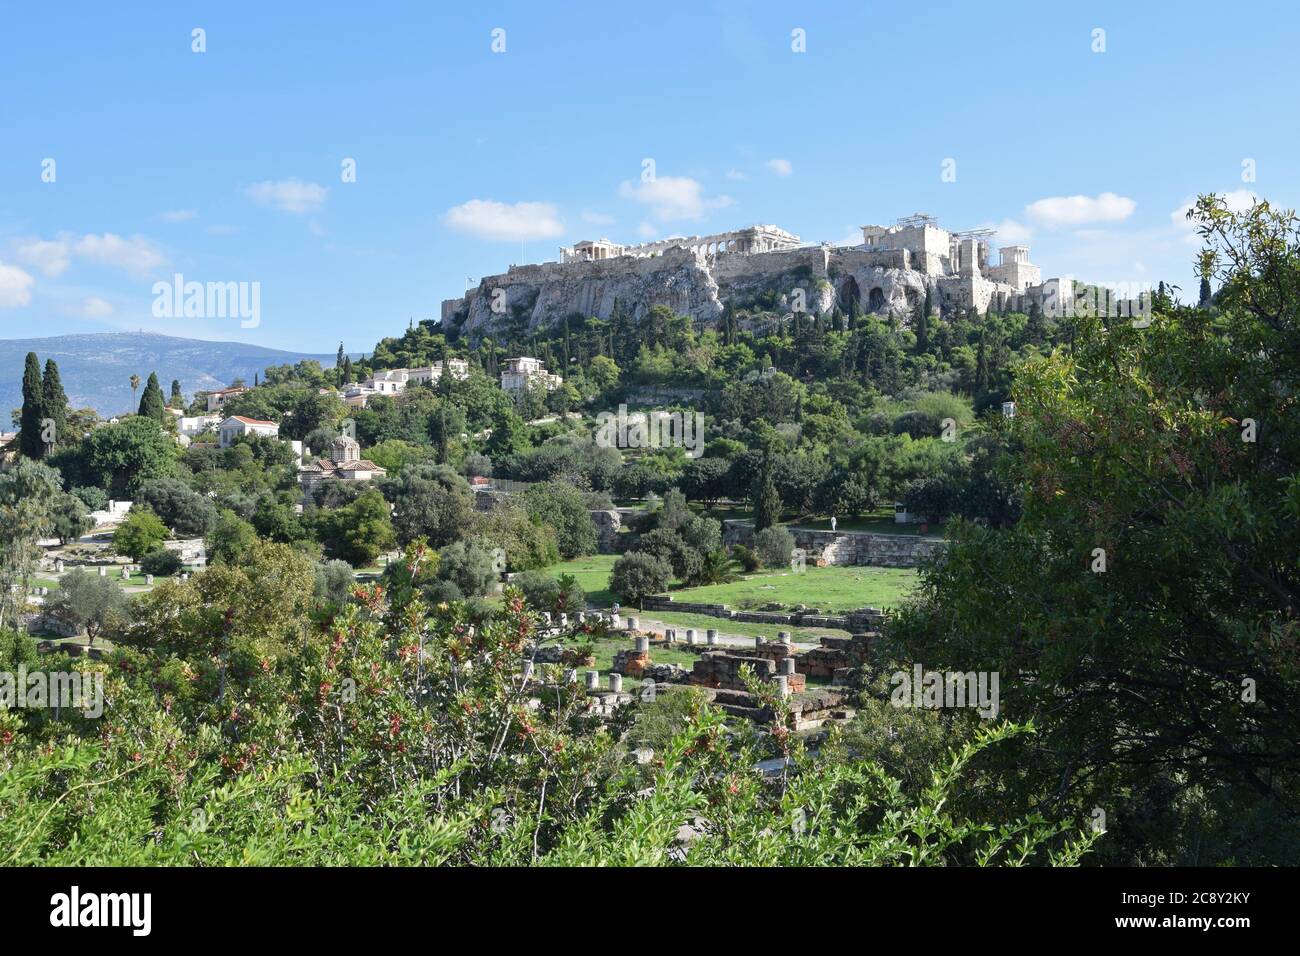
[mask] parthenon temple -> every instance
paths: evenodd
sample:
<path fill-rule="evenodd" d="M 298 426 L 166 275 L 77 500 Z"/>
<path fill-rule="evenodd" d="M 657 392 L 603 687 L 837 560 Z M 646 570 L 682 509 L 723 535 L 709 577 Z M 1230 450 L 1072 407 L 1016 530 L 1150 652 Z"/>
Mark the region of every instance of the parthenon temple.
<path fill-rule="evenodd" d="M 624 256 L 638 258 L 651 257 L 675 249 L 686 249 L 697 254 L 714 256 L 725 253 L 755 254 L 798 248 L 801 244 L 799 237 L 774 225 L 760 224 L 742 229 L 704 236 L 676 237 L 633 245 L 621 245 L 604 238 L 597 240 L 585 240 L 561 249 L 561 261 L 566 263 L 603 260 Z"/>

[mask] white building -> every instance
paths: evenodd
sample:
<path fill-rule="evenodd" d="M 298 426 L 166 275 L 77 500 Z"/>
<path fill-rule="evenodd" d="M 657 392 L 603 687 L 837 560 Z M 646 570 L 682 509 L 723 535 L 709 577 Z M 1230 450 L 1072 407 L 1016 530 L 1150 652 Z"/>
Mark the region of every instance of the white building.
<path fill-rule="evenodd" d="M 249 391 L 248 387 L 240 386 L 232 387 L 208 393 L 206 400 L 208 413 L 218 411 L 223 407 L 227 400 Z"/>
<path fill-rule="evenodd" d="M 559 387 L 563 382 L 563 378 L 556 374 L 548 372 L 544 364 L 538 359 L 530 357 L 515 357 L 507 360 L 505 369 L 501 372 L 500 379 L 501 388 L 508 392 L 519 392 L 530 386 L 535 387 L 540 385 L 549 391 Z"/>
<path fill-rule="evenodd" d="M 445 367 L 443 361 L 437 361 L 426 367 L 389 369 L 377 371 L 369 378 L 359 382 L 343 385 L 344 401 L 351 407 L 365 407 L 369 399 L 375 395 L 394 396 L 403 392 L 409 384 L 425 383 L 436 384 L 447 369 L 454 379 L 463 380 L 469 378 L 469 365 L 466 359 L 449 359 Z"/>
<path fill-rule="evenodd" d="M 178 434 L 186 438 L 191 439 L 204 432 L 210 427 L 216 427 L 223 419 L 220 415 L 211 414 L 198 416 L 182 416 L 177 419 L 177 428 Z"/>
<path fill-rule="evenodd" d="M 278 424 L 270 421 L 264 421 L 238 416 L 232 416 L 222 421 L 218 429 L 219 447 L 228 448 L 240 435 L 256 435 L 265 437 L 278 438 Z"/>

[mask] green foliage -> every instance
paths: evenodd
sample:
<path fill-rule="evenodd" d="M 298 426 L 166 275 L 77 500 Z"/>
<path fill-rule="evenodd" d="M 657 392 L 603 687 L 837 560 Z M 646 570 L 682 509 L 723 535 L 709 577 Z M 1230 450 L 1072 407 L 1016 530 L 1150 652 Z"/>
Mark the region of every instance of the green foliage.
<path fill-rule="evenodd" d="M 557 577 L 542 571 L 527 571 L 516 575 L 511 584 L 521 591 L 528 605 L 535 610 L 554 613 L 574 613 L 586 608 L 586 595 L 572 575 L 564 574 Z"/>
<path fill-rule="evenodd" d="M 422 462 L 405 466 L 398 475 L 380 480 L 379 486 L 385 497 L 393 506 L 393 523 L 398 542 L 404 545 L 423 537 L 435 548 L 440 548 L 461 538 L 469 527 L 473 516 L 474 495 L 465 479 L 448 465 Z"/>
<path fill-rule="evenodd" d="M 182 557 L 179 551 L 163 547 L 144 555 L 140 562 L 141 571 L 146 574 L 157 576 L 171 576 L 179 573 L 183 567 Z"/>
<path fill-rule="evenodd" d="M 76 567 L 64 574 L 56 591 L 52 592 L 46 606 L 50 614 L 80 630 L 85 630 L 92 644 L 101 633 L 120 624 L 127 612 L 127 598 L 117 583 L 81 567 Z"/>
<path fill-rule="evenodd" d="M 455 586 L 457 594 L 466 598 L 482 597 L 488 594 L 499 580 L 499 574 L 496 557 L 490 549 L 476 541 L 467 543 L 459 541 L 441 549 L 437 574 L 438 578 Z"/>
<path fill-rule="evenodd" d="M 1300 233 L 1293 218 L 1260 205 L 1243 214 L 1231 214 L 1220 200 L 1205 198 L 1195 212 L 1208 245 L 1202 266 L 1223 283 L 1215 311 L 1168 306 L 1143 329 L 1126 320 L 1075 319 L 1072 348 L 1024 364 L 1016 379 L 1017 416 L 1007 424 L 1022 453 L 1009 462 L 1023 497 L 1023 518 L 1005 528 L 958 523 L 944 561 L 925 571 L 919 604 L 900 615 L 890 632 L 901 657 L 938 669 L 1001 671 L 1003 712 L 1014 720 L 1033 720 L 1041 730 L 1041 746 L 1004 751 L 1001 766 L 1013 811 L 1049 788 L 1068 811 L 1124 806 L 1129 820 L 1110 842 L 1107 860 L 1124 863 L 1293 862 L 1300 858 L 1300 834 L 1295 825 L 1300 766 L 1291 743 L 1300 732 L 1295 641 L 1300 588 L 1294 543 L 1300 535 L 1300 421 L 1294 401 L 1298 366 L 1285 360 L 1300 344 Z"/>
<path fill-rule="evenodd" d="M 43 464 L 22 458 L 6 471 L 0 472 L 0 629 L 17 627 L 29 583 L 35 571 L 41 552 L 37 542 L 53 529 L 55 507 L 60 495 L 58 472 Z"/>
<path fill-rule="evenodd" d="M 381 552 L 392 549 L 398 541 L 389 512 L 389 506 L 378 489 L 364 491 L 352 504 L 324 513 L 319 520 L 319 534 L 326 551 L 332 557 L 343 560 L 354 566 L 363 566 L 373 563 Z"/>
<path fill-rule="evenodd" d="M 142 417 L 148 418 L 161 425 L 166 417 L 166 405 L 156 373 L 151 372 L 141 399 L 137 413 Z"/>
<path fill-rule="evenodd" d="M 113 536 L 113 548 L 119 554 L 129 556 L 132 560 L 139 561 L 143 556 L 160 548 L 168 536 L 168 529 L 159 517 L 145 506 L 133 505 L 126 517 L 119 525 Z"/>
<path fill-rule="evenodd" d="M 176 472 L 177 446 L 171 437 L 151 418 L 132 416 L 117 423 L 94 429 L 75 447 L 60 450 L 50 459 L 70 485 L 92 485 L 104 489 L 112 499 L 133 500 L 145 484 L 154 479 L 173 476 Z"/>
<path fill-rule="evenodd" d="M 795 539 L 792 533 L 783 526 L 775 525 L 757 531 L 754 537 L 754 551 L 764 568 L 783 568 L 789 566 L 795 545 Z"/>
<path fill-rule="evenodd" d="M 173 478 L 162 478 L 150 481 L 141 487 L 137 501 L 151 510 L 178 536 L 199 537 L 208 533 L 217 521 L 217 508 L 209 497 L 194 492 L 183 481 Z"/>
<path fill-rule="evenodd" d="M 523 501 L 530 517 L 554 528 L 560 555 L 566 559 L 595 553 L 598 543 L 596 528 L 591 518 L 589 505 L 583 492 L 570 484 L 558 482 L 545 482 L 530 487 L 523 495 Z"/>
<path fill-rule="evenodd" d="M 609 590 L 625 604 L 640 606 L 645 597 L 665 591 L 673 571 L 671 565 L 656 554 L 635 551 L 624 554 L 616 561 L 610 576 Z"/>

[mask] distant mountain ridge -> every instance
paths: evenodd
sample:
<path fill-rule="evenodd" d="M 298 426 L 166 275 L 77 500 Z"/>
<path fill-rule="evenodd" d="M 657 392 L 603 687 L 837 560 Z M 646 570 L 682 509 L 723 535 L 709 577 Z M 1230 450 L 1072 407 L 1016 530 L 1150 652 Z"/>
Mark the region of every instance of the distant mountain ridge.
<path fill-rule="evenodd" d="M 0 339 L 0 429 L 10 429 L 9 410 L 21 406 L 21 385 L 26 353 L 36 351 L 43 369 L 45 361 L 52 357 L 59 366 L 62 383 L 73 408 L 91 407 L 105 417 L 132 410 L 131 374 L 139 374 L 142 384 L 151 372 L 156 372 L 165 396 L 170 394 L 171 381 L 178 380 L 188 401 L 196 391 L 208 391 L 226 386 L 237 377 L 251 383 L 266 367 L 316 358 L 325 367 L 333 367 L 337 355 L 300 353 L 237 342 L 212 342 L 141 332 L 64 335 L 42 338 Z"/>

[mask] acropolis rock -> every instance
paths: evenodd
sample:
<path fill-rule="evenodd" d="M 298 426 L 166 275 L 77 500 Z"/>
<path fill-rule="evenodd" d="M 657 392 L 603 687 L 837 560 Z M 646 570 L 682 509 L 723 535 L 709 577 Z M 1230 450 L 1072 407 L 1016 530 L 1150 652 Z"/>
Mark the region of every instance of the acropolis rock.
<path fill-rule="evenodd" d="M 956 234 L 939 227 L 932 217 L 917 214 L 888 226 L 862 226 L 863 242 L 857 245 L 807 244 L 776 226 L 762 225 L 709 236 L 684 237 L 624 247 L 608 240 L 588 240 L 560 250 L 560 261 L 511 266 L 505 273 L 486 277 L 464 296 L 442 302 L 442 321 L 476 338 L 513 318 L 524 319 L 531 331 L 571 316 L 611 318 L 617 306 L 635 322 L 657 304 L 702 322 L 717 322 L 728 304 L 739 310 L 822 315 L 835 309 L 896 316 L 906 324 L 930 291 L 932 310 L 971 309 L 981 312 L 1010 305 L 1026 310 L 1032 302 L 1048 311 L 1064 280 L 1041 281 L 1039 268 L 1029 262 L 1027 246 L 1001 247 L 999 265 L 989 262 L 991 229 Z"/>

